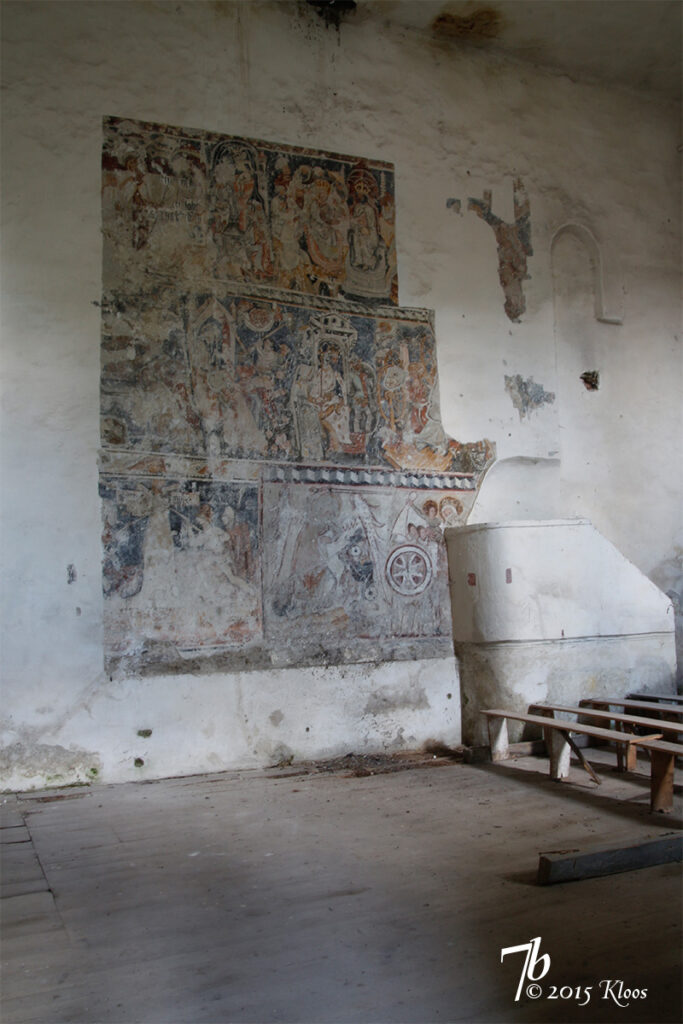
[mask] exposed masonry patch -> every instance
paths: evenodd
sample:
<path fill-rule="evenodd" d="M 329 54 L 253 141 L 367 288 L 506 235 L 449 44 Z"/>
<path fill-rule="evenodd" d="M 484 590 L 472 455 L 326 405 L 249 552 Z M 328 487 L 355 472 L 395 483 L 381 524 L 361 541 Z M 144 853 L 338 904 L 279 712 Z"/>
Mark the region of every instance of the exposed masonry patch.
<path fill-rule="evenodd" d="M 528 416 L 531 412 L 540 408 L 545 404 L 552 404 L 555 400 L 555 393 L 545 391 L 542 385 L 534 381 L 532 377 L 525 379 L 519 374 L 512 376 L 505 375 L 505 389 L 510 394 L 514 407 L 518 410 L 521 420 Z"/>
<path fill-rule="evenodd" d="M 522 281 L 531 279 L 527 269 L 527 257 L 533 255 L 531 239 L 530 202 L 521 179 L 517 178 L 513 180 L 514 222 L 508 223 L 492 213 L 492 190 L 485 190 L 482 199 L 468 198 L 468 210 L 473 211 L 493 229 L 496 238 L 499 266 L 499 279 L 505 295 L 504 310 L 511 321 L 518 323 L 526 308 Z"/>
<path fill-rule="evenodd" d="M 592 391 L 597 391 L 599 388 L 599 371 L 587 371 L 579 376 L 587 390 Z"/>

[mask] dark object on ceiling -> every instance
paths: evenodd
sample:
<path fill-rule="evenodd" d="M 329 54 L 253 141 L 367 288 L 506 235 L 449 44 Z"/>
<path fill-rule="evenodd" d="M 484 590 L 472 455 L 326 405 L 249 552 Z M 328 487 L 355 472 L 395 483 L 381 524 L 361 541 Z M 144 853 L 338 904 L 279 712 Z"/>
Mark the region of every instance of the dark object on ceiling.
<path fill-rule="evenodd" d="M 327 26 L 332 25 L 338 30 L 344 16 L 354 11 L 357 5 L 356 0 L 307 0 L 307 2 L 325 22 Z"/>

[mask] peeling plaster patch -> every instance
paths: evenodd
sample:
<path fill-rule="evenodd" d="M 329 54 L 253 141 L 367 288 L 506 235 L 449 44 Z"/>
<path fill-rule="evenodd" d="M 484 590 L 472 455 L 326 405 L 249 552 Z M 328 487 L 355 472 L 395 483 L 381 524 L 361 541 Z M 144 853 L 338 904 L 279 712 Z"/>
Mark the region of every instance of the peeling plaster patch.
<path fill-rule="evenodd" d="M 430 706 L 425 689 L 421 686 L 414 689 L 403 690 L 396 688 L 387 688 L 376 691 L 370 695 L 364 710 L 366 714 L 381 714 L 402 709 L 426 709 Z"/>
<path fill-rule="evenodd" d="M 527 269 L 527 257 L 533 255 L 531 240 L 530 207 L 528 196 L 520 177 L 513 180 L 513 193 L 515 220 L 511 223 L 505 222 L 491 212 L 492 192 L 485 189 L 482 199 L 468 198 L 468 210 L 473 211 L 493 229 L 496 238 L 499 266 L 499 279 L 505 295 L 505 312 L 511 321 L 518 323 L 526 308 L 522 282 L 530 279 Z"/>
<path fill-rule="evenodd" d="M 540 408 L 545 404 L 552 404 L 555 400 L 555 393 L 545 391 L 542 385 L 535 382 L 531 376 L 525 380 L 519 373 L 513 376 L 505 375 L 505 389 L 510 394 L 514 407 L 518 410 L 521 421 L 532 412 Z"/>
<path fill-rule="evenodd" d="M 462 204 L 460 199 L 449 197 L 446 202 L 446 207 L 449 209 L 454 209 L 455 213 L 461 214 L 462 212 L 461 208 Z"/>
<path fill-rule="evenodd" d="M 72 563 L 67 566 L 67 583 L 71 584 L 77 581 L 77 572 L 75 567 Z"/>
<path fill-rule="evenodd" d="M 18 741 L 5 747 L 0 755 L 0 772 L 4 778 L 14 777 L 17 781 L 17 785 L 11 788 L 21 788 L 21 781 L 31 780 L 31 784 L 37 787 L 56 785 L 60 786 L 91 781 L 98 776 L 101 770 L 101 761 L 98 755 L 79 748 L 68 749 L 58 744 L 53 745 Z"/>

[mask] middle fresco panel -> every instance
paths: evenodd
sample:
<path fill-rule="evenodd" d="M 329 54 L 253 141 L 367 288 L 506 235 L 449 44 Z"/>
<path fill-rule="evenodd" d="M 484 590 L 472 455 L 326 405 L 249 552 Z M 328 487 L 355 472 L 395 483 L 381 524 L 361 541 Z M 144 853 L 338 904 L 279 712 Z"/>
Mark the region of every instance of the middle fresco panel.
<path fill-rule="evenodd" d="M 446 436 L 441 423 L 435 346 L 431 318 L 415 309 L 400 316 L 329 312 L 326 308 L 226 294 L 180 295 L 159 285 L 132 295 L 108 294 L 104 307 L 102 386 L 102 435 L 107 446 L 199 456 L 322 463 L 474 475 L 483 469 L 492 454 L 487 443 L 463 445 Z"/>

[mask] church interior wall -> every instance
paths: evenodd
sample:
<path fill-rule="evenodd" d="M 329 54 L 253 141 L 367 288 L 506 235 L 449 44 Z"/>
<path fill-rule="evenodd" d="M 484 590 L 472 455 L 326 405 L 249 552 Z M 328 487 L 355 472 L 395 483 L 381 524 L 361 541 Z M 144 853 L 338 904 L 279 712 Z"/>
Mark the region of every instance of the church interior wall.
<path fill-rule="evenodd" d="M 386 293 L 398 310 L 419 310 L 438 364 L 437 406 L 444 435 L 463 446 L 491 445 L 466 494 L 450 504 L 460 521 L 583 516 L 679 605 L 683 594 L 680 473 L 676 472 L 681 424 L 679 130 L 676 105 L 634 92 L 575 80 L 360 15 L 328 28 L 310 7 L 299 3 L 8 3 L 3 10 L 3 525 L 3 784 L 12 788 L 87 780 L 122 781 L 370 750 L 414 747 L 434 738 L 453 745 L 461 740 L 458 667 L 449 639 L 446 585 L 410 619 L 410 644 L 345 639 L 341 627 L 314 654 L 303 652 L 309 637 L 281 615 L 254 664 L 197 658 L 178 663 L 111 656 L 116 629 L 129 639 L 146 615 L 112 616 L 103 588 L 108 508 L 121 510 L 133 462 L 112 450 L 101 430 L 102 342 L 107 335 L 106 206 L 102 198 L 102 154 L 108 117 L 355 158 L 393 167 L 397 294 Z M 361 517 L 358 493 L 343 478 L 335 502 L 276 475 L 251 491 L 247 468 L 193 487 L 176 463 L 145 494 L 185 494 L 191 525 L 203 505 L 222 511 L 236 532 L 262 501 L 264 544 L 232 586 L 244 601 L 258 571 L 275 591 L 296 551 L 286 524 L 305 520 L 314 496 L 323 517 Z M 363 500 L 385 523 L 385 544 L 415 489 L 407 477 L 382 490 L 373 479 Z M 333 297 L 317 293 L 317 313 L 341 315 Z M 418 617 L 446 623 L 436 642 Z M 275 297 L 251 291 L 252 308 L 265 309 Z M 348 559 L 347 583 L 368 581 Z M 255 603 L 247 619 L 253 634 L 263 613 Z M 348 319 L 370 314 L 351 305 L 341 312 Z M 168 457 L 197 455 L 181 444 Z M 385 469 L 410 474 L 405 462 Z"/>

